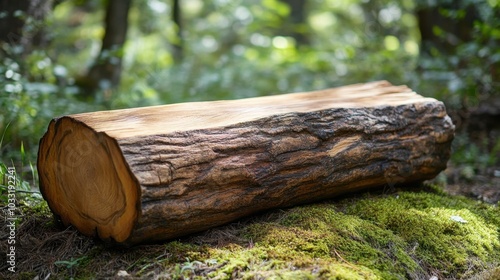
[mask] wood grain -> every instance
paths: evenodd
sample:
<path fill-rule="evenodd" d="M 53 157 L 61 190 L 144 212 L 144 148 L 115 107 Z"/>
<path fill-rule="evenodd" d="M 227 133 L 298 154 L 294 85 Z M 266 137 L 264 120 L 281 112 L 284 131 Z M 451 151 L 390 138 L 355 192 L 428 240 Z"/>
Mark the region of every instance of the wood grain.
<path fill-rule="evenodd" d="M 189 103 L 72 115 L 54 119 L 40 143 L 38 163 L 41 190 L 51 209 L 66 224 L 71 224 L 85 234 L 126 244 L 164 240 L 207 229 L 267 209 L 306 203 L 364 189 L 431 179 L 446 167 L 454 132 L 454 128 L 442 102 L 418 95 L 405 86 L 395 86 L 383 81 L 318 91 L 227 101 Z"/>

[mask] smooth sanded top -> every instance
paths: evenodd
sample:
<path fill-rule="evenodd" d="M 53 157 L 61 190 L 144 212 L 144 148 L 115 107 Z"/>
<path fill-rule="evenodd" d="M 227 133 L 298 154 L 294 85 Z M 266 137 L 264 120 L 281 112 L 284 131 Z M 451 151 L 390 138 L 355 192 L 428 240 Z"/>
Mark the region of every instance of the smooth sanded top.
<path fill-rule="evenodd" d="M 111 137 L 119 138 L 169 133 L 175 131 L 183 131 L 225 126 L 257 119 L 277 114 L 282 114 L 290 112 L 306 112 L 317 111 L 332 108 L 348 108 L 373 107 L 387 105 L 394 106 L 413 103 L 426 102 L 436 102 L 436 100 L 419 95 L 406 86 L 394 86 L 385 80 L 371 83 L 359 84 L 323 90 L 234 100 L 182 103 L 176 104 L 117 110 L 86 113 L 71 115 L 70 117 L 83 122 L 97 132 L 104 132 Z"/>

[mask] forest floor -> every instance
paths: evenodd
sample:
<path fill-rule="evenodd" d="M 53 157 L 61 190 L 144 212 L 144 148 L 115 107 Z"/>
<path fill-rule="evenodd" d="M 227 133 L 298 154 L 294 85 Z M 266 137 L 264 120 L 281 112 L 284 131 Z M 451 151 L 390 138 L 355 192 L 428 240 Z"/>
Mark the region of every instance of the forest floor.
<path fill-rule="evenodd" d="M 467 145 L 461 144 L 463 146 L 469 146 L 465 153 L 461 153 L 460 158 L 455 161 L 451 160 L 447 168 L 444 173 L 446 177 L 445 191 L 453 195 L 461 195 L 473 198 L 494 204 L 500 201 L 500 98 L 496 98 L 480 103 L 474 110 L 467 112 L 451 112 L 453 121 L 456 125 L 456 138 L 454 142 L 464 140 Z M 476 148 L 482 149 L 481 153 L 476 150 L 469 147 L 472 145 Z M 489 164 L 484 164 L 485 161 L 489 161 Z"/>
<path fill-rule="evenodd" d="M 500 279 L 500 166 L 493 165 L 486 169 L 469 173 L 467 165 L 450 165 L 448 169 L 434 181 L 427 184 L 353 194 L 335 199 L 286 209 L 272 210 L 194 235 L 162 243 L 140 245 L 129 248 L 116 247 L 82 235 L 72 228 L 65 228 L 55 221 L 44 200 L 31 200 L 19 205 L 21 217 L 17 220 L 14 244 L 8 244 L 8 233 L 3 230 L 0 239 L 0 251 L 8 252 L 15 248 L 15 273 L 8 270 L 11 266 L 3 253 L 0 268 L 0 279 L 90 279 L 342 279 Z M 443 178 L 448 183 L 438 187 Z M 3 210 L 0 219 L 7 220 Z"/>
<path fill-rule="evenodd" d="M 463 181 L 450 179 L 451 183 L 446 184 L 444 191 L 452 195 L 460 195 L 484 201 L 488 203 L 495 204 L 500 200 L 500 166 L 493 166 L 485 170 L 483 174 L 477 175 L 465 182 Z M 461 171 L 457 168 L 449 167 L 446 173 L 455 174 Z"/>

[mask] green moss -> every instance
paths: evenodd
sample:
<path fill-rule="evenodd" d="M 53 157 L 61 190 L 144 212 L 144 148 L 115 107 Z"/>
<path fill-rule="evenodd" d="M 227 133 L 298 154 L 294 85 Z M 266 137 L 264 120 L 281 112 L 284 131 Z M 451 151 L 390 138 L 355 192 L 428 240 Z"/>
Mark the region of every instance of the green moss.
<path fill-rule="evenodd" d="M 260 222 L 251 223 L 241 230 L 241 236 L 253 244 L 252 248 L 239 247 L 228 250 L 221 248 L 210 252 L 211 257 L 229 261 L 220 271 L 223 275 L 244 277 L 285 278 L 295 276 L 301 278 L 319 277 L 344 279 L 395 279 L 416 278 L 436 270 L 448 277 L 466 277 L 478 272 L 498 259 L 500 248 L 498 219 L 493 218 L 496 208 L 462 198 L 449 197 L 441 193 L 411 192 L 404 192 L 395 197 L 368 197 L 361 199 L 296 207 L 285 211 L 280 217 Z"/>
<path fill-rule="evenodd" d="M 458 197 L 450 197 L 438 191 L 428 190 L 417 192 L 401 192 L 396 196 L 366 195 L 362 198 L 353 198 L 308 205 L 277 211 L 236 224 L 216 229 L 214 235 L 206 233 L 180 241 L 169 242 L 156 249 L 156 253 L 149 254 L 139 248 L 127 252 L 133 262 L 125 269 L 134 276 L 146 277 L 157 275 L 170 279 L 329 279 L 427 279 L 436 272 L 441 278 L 451 278 L 496 277 L 500 263 L 500 213 L 497 207 Z M 85 266 L 89 268 L 98 266 L 99 254 L 109 254 L 108 250 L 95 250 L 89 259 L 96 260 Z"/>
<path fill-rule="evenodd" d="M 198 261 L 206 258 L 209 256 L 205 252 L 205 247 L 193 244 L 180 242 L 178 241 L 172 241 L 174 242 L 167 243 L 165 247 L 165 252 L 169 252 L 166 257 L 161 259 L 168 264 L 171 263 L 176 263 L 188 260 Z"/>
<path fill-rule="evenodd" d="M 468 202 L 462 199 L 448 197 L 441 195 L 425 193 L 412 193 L 406 192 L 397 197 L 383 198 L 372 198 L 359 201 L 349 208 L 346 212 L 371 222 L 381 228 L 389 230 L 404 240 L 409 246 L 413 256 L 426 266 L 442 271 L 449 276 L 466 277 L 469 272 L 481 269 L 484 264 L 496 258 L 500 257 L 499 224 L 497 219 L 490 220 L 491 215 L 485 215 L 486 212 L 496 212 L 495 208 L 472 202 Z"/>
<path fill-rule="evenodd" d="M 334 205 L 320 204 L 319 205 L 303 206 L 292 209 L 277 223 L 254 224 L 247 227 L 246 232 L 258 245 L 268 249 L 271 257 L 294 262 L 294 264 L 303 263 L 307 260 L 321 258 L 331 262 L 349 264 L 352 271 L 354 267 L 362 271 L 367 271 L 373 276 L 377 276 L 384 279 L 403 278 L 414 273 L 418 270 L 418 266 L 412 258 L 405 253 L 403 240 L 389 231 L 380 228 L 367 221 L 351 215 L 347 215 L 336 210 Z M 326 269 L 329 274 L 337 269 Z M 401 265 L 394 266 L 396 258 Z"/>
<path fill-rule="evenodd" d="M 329 258 L 314 258 L 296 251 L 287 251 L 285 246 L 274 246 L 261 244 L 257 244 L 252 249 L 242 248 L 240 250 L 229 252 L 223 248 L 212 250 L 211 255 L 217 257 L 219 263 L 225 264 L 221 269 L 212 273 L 207 276 L 225 279 L 241 278 L 246 279 L 317 279 L 318 277 L 332 279 L 365 279 L 369 278 L 374 279 L 378 278 L 367 268 L 339 262 Z"/>

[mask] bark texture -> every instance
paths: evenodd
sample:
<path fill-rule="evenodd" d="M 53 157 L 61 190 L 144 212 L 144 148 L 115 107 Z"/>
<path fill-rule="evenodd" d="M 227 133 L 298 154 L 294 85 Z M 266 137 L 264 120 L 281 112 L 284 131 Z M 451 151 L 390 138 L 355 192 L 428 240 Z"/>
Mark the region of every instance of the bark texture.
<path fill-rule="evenodd" d="M 442 102 L 420 96 L 404 86 L 393 86 L 386 82 L 375 82 L 320 91 L 229 101 L 189 103 L 65 116 L 52 121 L 40 144 L 38 163 L 41 190 L 51 209 L 66 224 L 71 224 L 85 234 L 126 244 L 164 240 L 211 228 L 266 209 L 290 206 L 329 198 L 345 193 L 370 188 L 431 179 L 446 167 L 454 132 L 454 128 Z"/>

